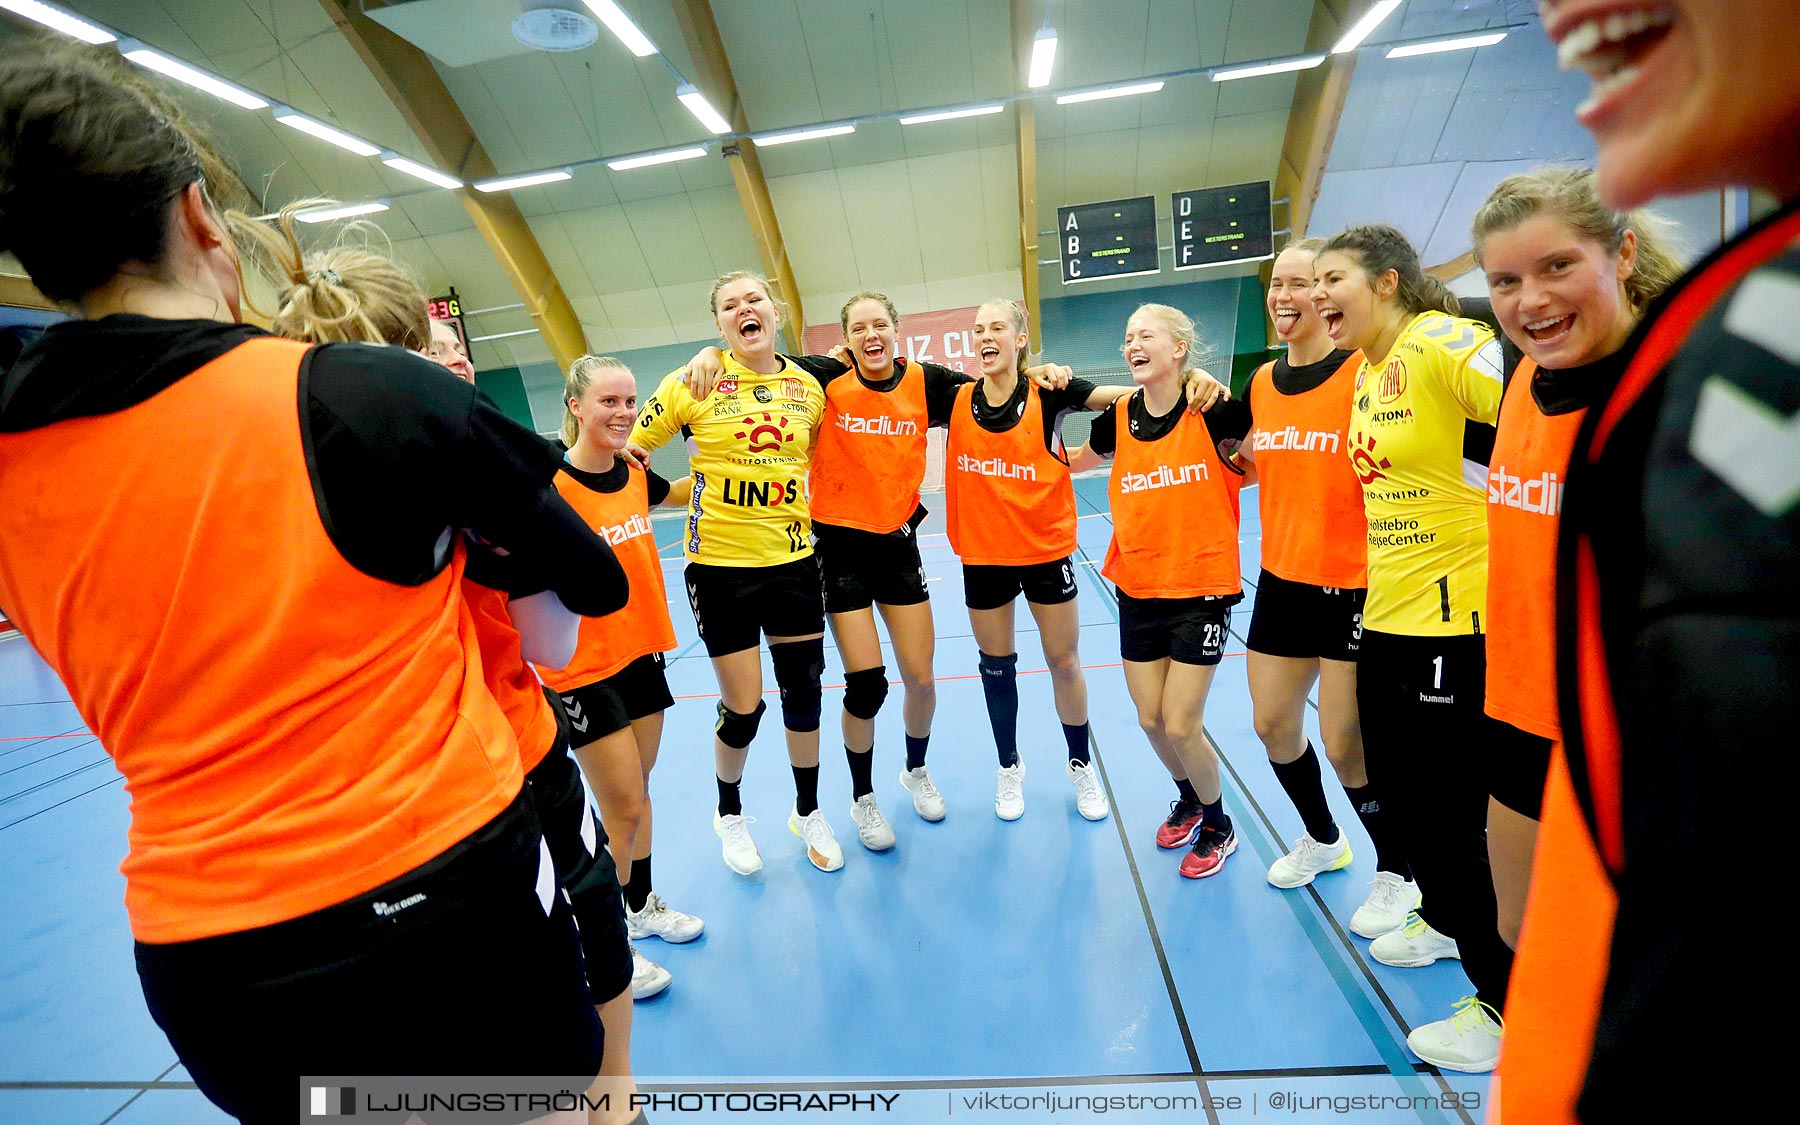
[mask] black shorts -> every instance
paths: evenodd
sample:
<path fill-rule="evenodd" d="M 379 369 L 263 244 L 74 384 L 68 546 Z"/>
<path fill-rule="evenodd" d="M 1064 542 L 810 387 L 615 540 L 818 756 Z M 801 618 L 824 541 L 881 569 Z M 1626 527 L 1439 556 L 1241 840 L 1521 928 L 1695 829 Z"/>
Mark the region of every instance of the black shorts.
<path fill-rule="evenodd" d="M 1021 565 L 963 565 L 965 603 L 968 608 L 978 610 L 996 609 L 1009 604 L 1022 592 L 1029 602 L 1044 605 L 1061 604 L 1076 599 L 1077 588 L 1072 559 L 1067 557 L 1050 562 Z"/>
<path fill-rule="evenodd" d="M 149 1010 L 205 1097 L 248 1123 L 301 1120 L 301 1075 L 568 1075 L 584 1089 L 599 1069 L 603 1031 L 581 971 L 581 949 L 569 907 L 561 895 L 539 896 L 543 839 L 530 801 L 522 795 L 500 815 L 430 862 L 374 890 L 322 910 L 273 925 L 186 942 L 135 945 L 136 965 Z"/>
<path fill-rule="evenodd" d="M 805 636 L 824 632 L 824 606 L 817 558 L 811 556 L 767 567 L 739 567 L 689 563 L 684 571 L 688 596 L 708 656 L 717 657 L 757 647 L 763 636 Z"/>
<path fill-rule="evenodd" d="M 1136 598 L 1118 590 L 1120 645 L 1122 660 L 1139 663 L 1170 658 L 1179 663 L 1208 666 L 1221 662 L 1232 606 L 1242 599 L 1242 595 L 1177 598 Z"/>
<path fill-rule="evenodd" d="M 1546 784 L 1552 745 L 1551 740 L 1516 727 L 1502 720 L 1487 715 L 1485 728 L 1488 738 L 1485 756 L 1489 781 L 1489 795 L 1508 809 L 1534 820 L 1541 819 L 1542 798 Z"/>
<path fill-rule="evenodd" d="M 651 653 L 637 658 L 616 673 L 602 680 L 555 695 L 570 744 L 577 747 L 585 746 L 627 727 L 634 720 L 666 710 L 674 704 L 665 675 L 666 662 L 663 653 Z"/>
<path fill-rule="evenodd" d="M 925 576 L 915 532 L 926 512 L 921 506 L 908 524 L 892 533 L 878 534 L 852 528 L 815 524 L 815 556 L 819 561 L 823 582 L 825 611 L 830 614 L 845 613 L 869 608 L 873 604 L 904 606 L 928 601 Z"/>
<path fill-rule="evenodd" d="M 633 967 L 616 864 L 609 851 L 605 830 L 589 803 L 578 767 L 561 738 L 549 754 L 526 775 L 526 790 L 533 801 L 560 887 L 567 893 L 577 922 L 589 989 L 597 1004 L 619 996 L 631 983 Z"/>
<path fill-rule="evenodd" d="M 1307 659 L 1318 658 L 1354 662 L 1357 658 L 1362 630 L 1362 616 L 1366 589 L 1323 587 L 1283 579 L 1264 569 L 1259 576 L 1246 646 L 1252 651 L 1272 656 Z"/>

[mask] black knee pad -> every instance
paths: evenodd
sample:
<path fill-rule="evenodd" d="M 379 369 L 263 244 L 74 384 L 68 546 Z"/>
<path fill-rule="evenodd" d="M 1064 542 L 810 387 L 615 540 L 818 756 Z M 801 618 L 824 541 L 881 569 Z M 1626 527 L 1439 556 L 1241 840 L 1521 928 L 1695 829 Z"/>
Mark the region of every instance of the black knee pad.
<path fill-rule="evenodd" d="M 1010 679 L 1015 675 L 1018 656 L 1017 652 L 1004 656 L 992 656 L 982 651 L 979 655 L 978 667 L 984 679 Z"/>
<path fill-rule="evenodd" d="M 889 691 L 885 666 L 877 666 L 873 668 L 846 673 L 844 708 L 853 717 L 863 720 L 873 720 L 879 712 Z"/>
<path fill-rule="evenodd" d="M 779 686 L 784 725 L 789 730 L 800 732 L 816 731 L 819 727 L 822 707 L 823 639 L 815 638 L 811 640 L 787 642 L 769 646 L 776 679 Z"/>
<path fill-rule="evenodd" d="M 762 717 L 766 710 L 766 704 L 759 700 L 754 711 L 747 714 L 741 714 L 731 711 L 721 701 L 717 707 L 717 719 L 715 730 L 720 740 L 727 746 L 740 751 L 749 746 L 755 737 Z"/>

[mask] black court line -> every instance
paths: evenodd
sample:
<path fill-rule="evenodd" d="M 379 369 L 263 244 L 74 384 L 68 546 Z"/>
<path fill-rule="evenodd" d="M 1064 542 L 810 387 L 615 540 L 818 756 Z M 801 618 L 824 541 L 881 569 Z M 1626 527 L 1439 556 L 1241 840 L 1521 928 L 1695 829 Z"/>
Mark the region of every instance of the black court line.
<path fill-rule="evenodd" d="M 70 796 L 20 818 L 0 825 L 0 832 L 51 811 L 87 795 L 123 782 L 123 776 L 115 776 L 106 782 Z"/>
<path fill-rule="evenodd" d="M 1412 1030 L 1394 1002 L 1324 902 L 1316 886 L 1310 884 L 1302 889 L 1311 900 L 1317 914 L 1335 936 L 1348 962 L 1357 969 L 1404 1036 Z M 1277 845 L 1281 839 L 1279 832 L 1217 740 L 1203 724 L 1203 732 L 1269 839 Z M 1448 1081 L 1437 1068 L 1428 1064 L 1414 1063 L 1414 1073 L 1437 1078 L 1441 1090 L 1451 1091 Z M 1096 575 L 1094 581 L 1109 604 L 1116 606 L 1116 597 Z M 1467 1111 L 1458 1107 L 1457 1116 L 1467 1125 L 1475 1125 Z M 1247 647 L 1247 640 L 1233 627 L 1228 626 L 1228 632 Z M 1078 500 L 1093 508 L 1093 502 L 1077 493 Z M 1402 1052 L 1411 1052 L 1403 1041 L 1397 1045 Z M 1085 555 L 1085 548 L 1078 546 L 1077 551 Z"/>
<path fill-rule="evenodd" d="M 157 1076 L 157 1083 L 139 1088 L 135 1094 L 122 1105 L 101 1121 L 98 1125 L 105 1125 L 115 1119 L 139 1099 L 150 1089 L 198 1089 L 195 1083 L 175 1083 L 164 1085 L 159 1082 L 180 1065 L 178 1061 L 173 1063 L 163 1072 Z"/>
<path fill-rule="evenodd" d="M 110 764 L 111 760 L 107 755 L 50 779 L 27 788 L 0 796 L 0 806 L 61 782 L 104 764 Z"/>
<path fill-rule="evenodd" d="M 97 743 L 97 739 L 91 737 L 86 740 L 74 743 L 27 763 L 5 769 L 0 769 L 0 777 L 28 769 L 54 758 Z M 32 746 L 41 746 L 46 739 L 28 744 Z"/>
<path fill-rule="evenodd" d="M 40 745 L 49 740 L 76 735 L 91 734 L 84 725 L 66 731 L 14 736 L 17 741 L 13 742 L 0 743 L 0 757 L 25 749 Z"/>

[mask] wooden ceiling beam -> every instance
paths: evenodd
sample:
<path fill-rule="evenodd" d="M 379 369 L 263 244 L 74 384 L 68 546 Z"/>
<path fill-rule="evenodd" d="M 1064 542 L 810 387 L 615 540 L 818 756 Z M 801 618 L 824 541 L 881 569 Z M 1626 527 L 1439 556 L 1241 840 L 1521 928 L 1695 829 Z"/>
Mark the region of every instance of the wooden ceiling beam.
<path fill-rule="evenodd" d="M 1298 73 L 1273 190 L 1274 198 L 1287 197 L 1289 239 L 1305 238 L 1312 208 L 1316 202 L 1352 77 L 1356 52 L 1329 56 L 1323 65 Z M 1329 51 L 1339 38 L 1371 8 L 1373 0 L 1315 0 L 1304 48 L 1307 53 Z M 1264 263 L 1260 271 L 1265 290 L 1272 270 L 1272 263 Z M 1277 342 L 1272 325 L 1268 329 L 1268 342 L 1272 348 Z"/>
<path fill-rule="evenodd" d="M 1016 163 L 1018 175 L 1020 269 L 1023 301 L 1027 314 L 1030 351 L 1034 354 L 1042 350 L 1039 237 L 1035 104 L 1030 98 L 1014 102 Z M 1011 0 L 1011 27 L 1013 39 L 1014 82 L 1023 90 L 1035 35 L 1034 0 Z"/>
<path fill-rule="evenodd" d="M 365 5 L 352 0 L 319 0 L 324 10 L 364 62 L 419 141 L 428 160 L 447 173 L 471 182 L 495 176 L 498 170 L 427 55 L 364 13 Z M 519 205 L 503 193 L 486 194 L 465 186 L 455 192 L 479 232 L 502 266 L 559 367 L 566 371 L 573 360 L 588 351 L 584 328 Z"/>
<path fill-rule="evenodd" d="M 783 333 L 790 352 L 800 354 L 806 320 L 800 291 L 791 266 L 776 212 L 754 143 L 746 139 L 725 144 L 722 148 L 765 274 L 776 284 L 791 314 L 784 318 Z M 697 73 L 691 81 L 739 134 L 749 132 L 747 118 L 709 0 L 672 0 L 672 7 Z"/>

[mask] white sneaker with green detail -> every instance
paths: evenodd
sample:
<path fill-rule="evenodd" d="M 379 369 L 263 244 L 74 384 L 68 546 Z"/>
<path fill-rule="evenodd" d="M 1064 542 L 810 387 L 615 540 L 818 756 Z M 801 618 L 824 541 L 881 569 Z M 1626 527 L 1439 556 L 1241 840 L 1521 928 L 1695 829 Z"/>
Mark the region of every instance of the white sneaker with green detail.
<path fill-rule="evenodd" d="M 1408 1036 L 1408 1047 L 1421 1059 L 1441 1069 L 1467 1073 L 1488 1073 L 1497 1066 L 1504 1032 L 1502 1017 L 1492 1007 L 1471 994 L 1457 1001 L 1452 1017 L 1415 1028 Z"/>

